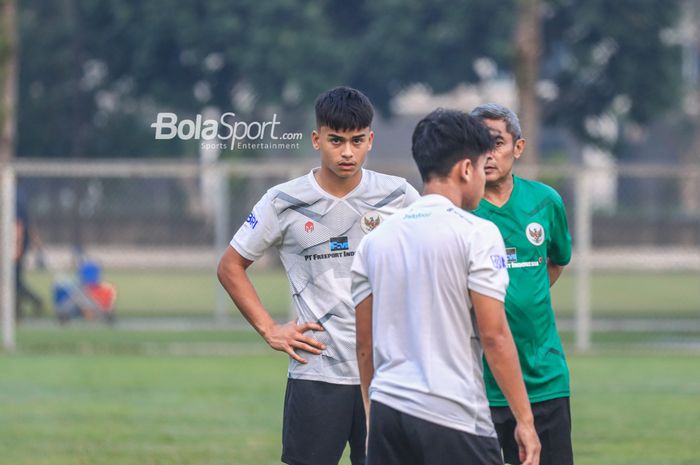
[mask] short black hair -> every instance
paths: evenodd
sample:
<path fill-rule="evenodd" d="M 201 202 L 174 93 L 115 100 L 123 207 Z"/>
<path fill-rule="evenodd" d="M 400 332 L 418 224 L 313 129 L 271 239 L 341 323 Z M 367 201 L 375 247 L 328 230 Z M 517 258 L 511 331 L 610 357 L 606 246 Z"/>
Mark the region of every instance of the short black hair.
<path fill-rule="evenodd" d="M 446 177 L 454 165 L 461 160 L 468 158 L 474 161 L 494 148 L 494 141 L 487 127 L 477 118 L 460 111 L 438 108 L 420 121 L 413 132 L 412 143 L 412 153 L 424 183 L 434 177 Z"/>
<path fill-rule="evenodd" d="M 374 114 L 374 109 L 369 99 L 361 92 L 355 89 L 344 86 L 339 86 L 320 94 L 316 99 L 315 104 L 316 121 L 317 127 L 326 126 L 335 131 L 349 131 L 367 128 L 371 126 Z"/>

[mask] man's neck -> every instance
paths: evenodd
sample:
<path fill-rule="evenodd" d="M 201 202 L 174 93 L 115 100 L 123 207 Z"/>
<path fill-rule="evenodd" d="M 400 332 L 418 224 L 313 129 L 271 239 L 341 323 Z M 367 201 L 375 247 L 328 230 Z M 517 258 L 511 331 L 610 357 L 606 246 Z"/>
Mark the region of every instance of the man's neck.
<path fill-rule="evenodd" d="M 360 183 L 362 179 L 362 170 L 358 171 L 356 174 L 349 178 L 341 178 L 335 175 L 329 170 L 325 170 L 324 168 L 320 168 L 313 173 L 314 176 L 319 186 L 327 193 L 335 197 L 341 198 L 345 196 L 355 189 Z"/>
<path fill-rule="evenodd" d="M 461 191 L 454 185 L 441 179 L 435 179 L 425 183 L 422 195 L 426 195 L 437 194 L 447 198 L 449 200 L 457 207 L 463 208 Z"/>
<path fill-rule="evenodd" d="M 512 174 L 511 172 L 509 175 L 498 181 L 493 183 L 487 183 L 485 187 L 484 196 L 485 199 L 492 204 L 498 207 L 502 207 L 509 200 L 514 188 L 514 182 Z"/>

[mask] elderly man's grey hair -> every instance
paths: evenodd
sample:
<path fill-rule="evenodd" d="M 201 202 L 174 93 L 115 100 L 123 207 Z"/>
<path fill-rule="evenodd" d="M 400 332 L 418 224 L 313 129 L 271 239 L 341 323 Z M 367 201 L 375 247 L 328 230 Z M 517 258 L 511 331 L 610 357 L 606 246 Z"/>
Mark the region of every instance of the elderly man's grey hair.
<path fill-rule="evenodd" d="M 522 132 L 519 120 L 516 114 L 508 108 L 499 104 L 493 103 L 487 103 L 478 106 L 471 111 L 469 115 L 482 119 L 503 120 L 506 124 L 506 129 L 513 137 L 514 142 L 522 138 Z"/>

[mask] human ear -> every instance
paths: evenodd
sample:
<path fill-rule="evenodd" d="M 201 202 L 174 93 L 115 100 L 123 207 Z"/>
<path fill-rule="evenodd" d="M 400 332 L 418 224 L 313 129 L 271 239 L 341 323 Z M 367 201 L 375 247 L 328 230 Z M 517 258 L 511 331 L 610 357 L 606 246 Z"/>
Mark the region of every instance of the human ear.
<path fill-rule="evenodd" d="M 469 182 L 471 178 L 473 170 L 474 170 L 474 166 L 469 158 L 465 158 L 459 162 L 461 179 L 465 182 Z"/>
<path fill-rule="evenodd" d="M 526 144 L 526 140 L 522 138 L 516 141 L 514 145 L 514 149 L 513 154 L 514 154 L 514 158 L 517 159 L 521 156 L 524 151 Z"/>
<path fill-rule="evenodd" d="M 320 146 L 320 135 L 318 131 L 314 130 L 313 130 L 311 135 L 311 139 L 312 145 L 315 150 L 319 150 Z"/>

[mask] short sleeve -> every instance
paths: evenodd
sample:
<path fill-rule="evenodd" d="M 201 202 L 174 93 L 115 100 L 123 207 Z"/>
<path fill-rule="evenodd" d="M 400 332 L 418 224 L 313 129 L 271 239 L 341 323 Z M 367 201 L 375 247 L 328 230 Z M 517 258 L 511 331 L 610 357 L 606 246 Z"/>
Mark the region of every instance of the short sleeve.
<path fill-rule="evenodd" d="M 356 306 L 373 293 L 369 279 L 368 267 L 366 261 L 366 235 L 361 241 L 354 256 L 351 268 L 351 291 L 353 303 Z"/>
<path fill-rule="evenodd" d="M 272 201 L 272 194 L 268 191 L 255 206 L 242 225 L 231 240 L 230 244 L 240 255 L 249 260 L 255 261 L 260 258 L 269 247 L 278 243 L 281 239 L 281 230 L 278 217 L 274 208 Z"/>
<path fill-rule="evenodd" d="M 421 197 L 419 193 L 410 183 L 406 182 L 406 190 L 404 198 L 404 202 L 403 206 L 404 208 L 409 206 Z"/>
<path fill-rule="evenodd" d="M 561 266 L 567 265 L 570 262 L 572 250 L 571 238 L 569 230 L 565 207 L 560 196 L 556 193 L 556 198 L 553 204 L 553 209 L 551 235 L 551 239 L 548 246 L 548 256 L 554 264 Z"/>
<path fill-rule="evenodd" d="M 498 229 L 492 222 L 484 221 L 473 234 L 469 248 L 470 252 L 468 267 L 469 271 L 468 280 L 468 289 L 504 302 L 509 281 L 504 242 Z"/>

